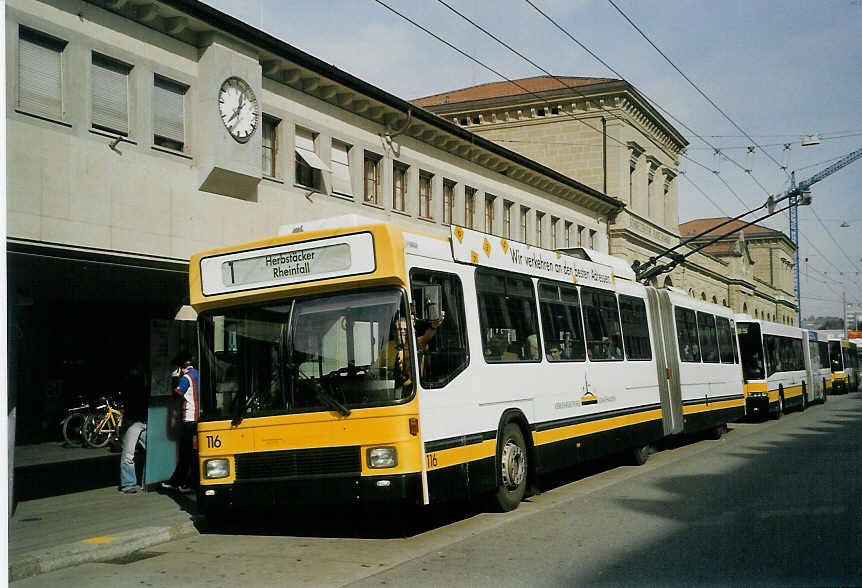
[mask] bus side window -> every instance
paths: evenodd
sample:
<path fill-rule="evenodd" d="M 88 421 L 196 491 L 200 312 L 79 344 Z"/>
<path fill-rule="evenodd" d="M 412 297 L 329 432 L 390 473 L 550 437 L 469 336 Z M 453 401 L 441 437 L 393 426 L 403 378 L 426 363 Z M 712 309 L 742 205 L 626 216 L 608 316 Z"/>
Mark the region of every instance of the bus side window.
<path fill-rule="evenodd" d="M 626 358 L 630 360 L 652 360 L 647 316 L 645 304 L 643 299 L 625 295 L 619 295 L 619 301 Z"/>
<path fill-rule="evenodd" d="M 420 382 L 425 389 L 441 388 L 467 367 L 469 360 L 463 293 L 460 280 L 457 275 L 441 272 L 413 268 L 410 274 L 411 290 L 428 285 L 441 285 L 441 309 L 445 314 L 445 318 L 428 343 L 426 349 L 418 349 L 420 372 Z"/>
<path fill-rule="evenodd" d="M 733 334 L 729 319 L 724 317 L 716 316 L 716 321 L 718 336 L 719 354 L 721 363 L 735 363 L 735 356 L 733 346 Z"/>
<path fill-rule="evenodd" d="M 618 361 L 623 359 L 623 346 L 619 313 L 615 293 L 592 288 L 582 287 L 581 296 L 587 343 L 587 353 L 591 361 L 606 361 L 611 360 Z"/>
<path fill-rule="evenodd" d="M 684 362 L 700 362 L 701 358 L 698 343 L 697 324 L 694 311 L 683 307 L 675 307 L 675 318 L 680 358 Z"/>
<path fill-rule="evenodd" d="M 541 353 L 536 305 L 532 282 L 529 278 L 478 269 L 475 274 L 483 349 L 485 360 L 490 363 L 540 361 Z"/>

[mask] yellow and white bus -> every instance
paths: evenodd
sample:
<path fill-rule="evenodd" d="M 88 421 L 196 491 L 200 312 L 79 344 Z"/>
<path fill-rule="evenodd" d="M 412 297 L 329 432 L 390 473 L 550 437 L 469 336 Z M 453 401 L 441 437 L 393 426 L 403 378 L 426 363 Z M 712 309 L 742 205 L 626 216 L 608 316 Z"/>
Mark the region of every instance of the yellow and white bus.
<path fill-rule="evenodd" d="M 584 249 L 578 258 L 454 226 L 448 239 L 358 217 L 306 224 L 299 232 L 192 256 L 190 267 L 191 303 L 198 312 L 201 414 L 198 430 L 200 469 L 199 505 L 208 514 L 243 505 L 398 502 L 424 504 L 481 495 L 493 496 L 500 510 L 515 509 L 537 474 L 625 450 L 636 464 L 646 460 L 650 444 L 666 436 L 708 430 L 719 434 L 745 411 L 732 312 L 676 292 L 641 286 L 625 261 Z"/>
<path fill-rule="evenodd" d="M 858 389 L 858 358 L 856 345 L 846 339 L 839 339 L 833 338 L 828 340 L 828 348 L 832 374 L 832 391 L 837 394 L 846 393 Z"/>
<path fill-rule="evenodd" d="M 798 407 L 804 411 L 808 403 L 808 367 L 805 359 L 810 356 L 805 353 L 808 339 L 807 333 L 798 327 L 754 319 L 748 315 L 736 315 L 737 332 L 742 362 L 747 412 L 748 416 L 780 418 L 787 408 Z"/>

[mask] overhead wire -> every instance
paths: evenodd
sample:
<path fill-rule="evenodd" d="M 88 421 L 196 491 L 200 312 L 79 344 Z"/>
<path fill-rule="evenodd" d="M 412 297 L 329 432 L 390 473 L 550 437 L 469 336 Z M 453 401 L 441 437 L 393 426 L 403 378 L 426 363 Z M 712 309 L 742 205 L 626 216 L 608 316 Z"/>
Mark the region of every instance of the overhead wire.
<path fill-rule="evenodd" d="M 527 88 L 469 54 L 404 14 L 380 0 L 373 0 L 377 3 L 388 10 L 439 41 L 476 64 L 518 88 L 524 92 L 540 100 L 549 106 L 552 105 L 545 98 Z M 573 114 L 562 111 L 568 116 L 600 134 L 600 129 Z M 512 51 L 521 56 L 521 54 L 517 52 L 469 19 L 462 17 L 469 22 Z M 681 153 L 681 157 L 711 172 L 716 170 Z M 602 110 L 614 117 L 630 125 L 631 123 L 617 114 L 602 107 Z M 628 148 L 626 144 L 613 136 L 607 137 L 622 146 Z M 557 80 L 565 86 L 574 90 L 582 96 L 586 96 L 576 88 L 566 85 L 563 81 Z M 461 14 L 442 1 L 440 2 L 457 14 Z M 655 143 L 652 137 L 647 137 L 651 142 Z M 533 62 L 524 57 L 532 64 Z"/>
<path fill-rule="evenodd" d="M 614 0 L 607 0 L 623 17 L 683 78 L 727 120 L 750 141 L 757 147 L 761 149 L 777 166 L 787 173 L 787 169 L 778 162 L 769 152 L 764 149 L 743 129 L 728 115 L 664 53 L 641 29 L 626 13 L 621 10 Z"/>
<path fill-rule="evenodd" d="M 753 175 L 750 170 L 732 158 L 723 153 L 698 133 L 663 107 L 660 103 L 639 89 L 639 93 L 647 99 L 652 104 L 704 143 L 714 149 L 716 153 L 721 156 L 744 172 L 749 175 L 762 190 L 768 195 L 771 195 Z M 601 64 L 620 78 L 625 81 L 625 77 L 577 39 L 567 30 L 530 0 L 523 0 L 571 40 L 580 47 Z"/>

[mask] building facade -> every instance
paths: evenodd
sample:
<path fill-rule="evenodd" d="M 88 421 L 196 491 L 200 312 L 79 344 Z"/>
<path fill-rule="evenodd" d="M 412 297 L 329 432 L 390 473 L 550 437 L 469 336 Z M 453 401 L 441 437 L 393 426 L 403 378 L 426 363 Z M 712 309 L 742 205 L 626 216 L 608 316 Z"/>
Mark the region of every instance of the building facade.
<path fill-rule="evenodd" d="M 639 264 L 679 244 L 681 239 L 698 233 L 683 233 L 678 217 L 679 158 L 689 142 L 628 82 L 614 79 L 542 76 L 505 82 L 491 83 L 415 99 L 415 103 L 458 125 L 522 153 L 623 201 L 627 207 L 612 219 L 609 228 L 609 253 Z M 796 300 L 786 274 L 786 260 L 794 258 L 777 252 L 793 244 L 781 234 L 773 232 L 772 254 L 760 247 L 759 232 L 750 265 L 716 245 L 693 254 L 673 271 L 653 281 L 654 285 L 670 285 L 687 291 L 691 296 L 733 308 L 737 312 L 752 310 L 783 323 L 795 310 Z M 573 227 L 572 243 L 582 244 L 582 227 Z M 684 245 L 677 251 L 684 255 L 692 250 Z M 699 220 L 682 227 L 704 226 Z"/>
<path fill-rule="evenodd" d="M 188 259 L 193 252 L 275 235 L 280 226 L 346 214 L 360 214 L 443 236 L 453 223 L 549 247 L 574 246 L 562 236 L 565 227 L 583 227 L 585 246 L 608 252 L 608 225 L 624 205 L 603 191 L 383 91 L 204 4 L 187 0 L 147 1 L 124 0 L 66 1 L 12 0 L 6 3 L 7 251 L 9 281 L 9 390 L 17 405 L 19 442 L 56 437 L 64 406 L 77 394 L 88 396 L 117 392 L 117 382 L 130 367 L 143 364 L 150 375 L 152 394 L 166 391 L 170 357 L 180 349 L 194 347 L 194 332 L 173 320 L 188 298 Z"/>

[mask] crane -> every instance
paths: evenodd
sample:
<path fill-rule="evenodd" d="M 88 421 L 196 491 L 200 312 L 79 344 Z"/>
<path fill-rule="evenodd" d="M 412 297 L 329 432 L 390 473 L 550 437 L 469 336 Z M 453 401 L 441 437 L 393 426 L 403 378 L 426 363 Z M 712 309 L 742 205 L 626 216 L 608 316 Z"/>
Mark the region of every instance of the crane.
<path fill-rule="evenodd" d="M 810 204 L 810 187 L 815 183 L 827 177 L 862 157 L 862 148 L 861 148 L 843 157 L 838 161 L 801 182 L 797 185 L 795 179 L 795 172 L 791 172 L 791 187 L 776 200 L 781 200 L 788 197 L 790 201 L 789 217 L 790 231 L 790 238 L 795 247 L 794 275 L 797 304 L 798 324 L 802 325 L 800 278 L 799 249 L 798 204 Z"/>

